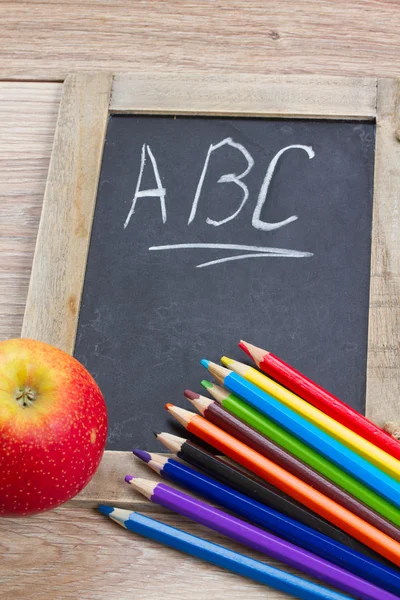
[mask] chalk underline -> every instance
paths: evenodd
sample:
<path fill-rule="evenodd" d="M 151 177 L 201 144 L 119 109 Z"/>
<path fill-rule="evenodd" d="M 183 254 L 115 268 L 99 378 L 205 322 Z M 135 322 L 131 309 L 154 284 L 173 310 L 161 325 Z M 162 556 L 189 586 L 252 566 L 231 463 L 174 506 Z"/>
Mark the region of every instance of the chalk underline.
<path fill-rule="evenodd" d="M 251 258 L 271 257 L 294 258 L 301 258 L 312 257 L 313 253 L 281 248 L 266 247 L 232 244 L 197 243 L 187 243 L 185 244 L 176 244 L 156 246 L 149 247 L 149 251 L 161 251 L 179 249 L 220 249 L 229 250 L 246 251 L 247 254 L 225 257 L 196 265 L 197 269 L 226 262 Z"/>

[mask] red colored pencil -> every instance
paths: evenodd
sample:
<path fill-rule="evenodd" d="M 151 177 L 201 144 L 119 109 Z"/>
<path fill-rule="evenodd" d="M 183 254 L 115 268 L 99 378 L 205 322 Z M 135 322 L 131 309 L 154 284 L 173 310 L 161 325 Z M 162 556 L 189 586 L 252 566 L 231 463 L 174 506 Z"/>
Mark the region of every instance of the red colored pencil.
<path fill-rule="evenodd" d="M 388 433 L 351 407 L 317 384 L 271 353 L 241 340 L 239 346 L 256 364 L 266 374 L 311 404 L 378 447 L 400 460 L 400 443 Z"/>
<path fill-rule="evenodd" d="M 240 441 L 208 421 L 201 416 L 167 403 L 166 408 L 171 415 L 189 431 L 246 468 L 290 496 L 357 539 L 400 567 L 400 544 L 387 535 L 290 473 L 277 465 Z"/>

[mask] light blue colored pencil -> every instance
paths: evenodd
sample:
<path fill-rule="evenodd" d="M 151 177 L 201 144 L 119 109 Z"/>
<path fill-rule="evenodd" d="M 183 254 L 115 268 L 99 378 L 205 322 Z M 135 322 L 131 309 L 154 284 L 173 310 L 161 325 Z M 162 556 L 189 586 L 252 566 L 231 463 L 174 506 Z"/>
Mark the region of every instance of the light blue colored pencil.
<path fill-rule="evenodd" d="M 138 513 L 123 509 L 100 505 L 98 510 L 109 517 L 123 527 L 129 530 L 195 557 L 203 559 L 210 563 L 262 583 L 303 600 L 350 600 L 349 596 L 336 592 L 248 557 L 193 535 L 167 525 Z"/>
<path fill-rule="evenodd" d="M 377 467 L 372 464 L 294 411 L 240 375 L 226 368 L 220 366 L 207 360 L 203 359 L 201 363 L 214 377 L 220 383 L 255 409 L 269 418 L 328 459 L 396 506 L 400 509 L 400 483 Z"/>

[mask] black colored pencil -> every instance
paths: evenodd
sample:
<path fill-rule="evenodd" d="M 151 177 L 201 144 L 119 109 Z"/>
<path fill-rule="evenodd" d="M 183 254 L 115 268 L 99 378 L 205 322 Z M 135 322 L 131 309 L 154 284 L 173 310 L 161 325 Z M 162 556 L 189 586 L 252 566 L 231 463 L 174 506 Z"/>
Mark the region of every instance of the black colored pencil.
<path fill-rule="evenodd" d="M 295 501 L 266 482 L 261 482 L 236 467 L 229 464 L 224 460 L 204 450 L 189 440 L 167 433 L 163 432 L 156 435 L 157 439 L 169 450 L 175 454 L 181 459 L 228 486 L 302 523 L 364 555 L 384 564 L 390 564 L 384 558 L 345 532 L 336 527 L 321 517 Z M 395 568 L 392 563 L 390 563 L 391 568 Z"/>
<path fill-rule="evenodd" d="M 400 529 L 380 515 L 314 470 L 299 459 L 276 444 L 246 423 L 241 420 L 215 401 L 186 389 L 185 396 L 206 419 L 280 466 L 321 492 L 400 543 Z"/>

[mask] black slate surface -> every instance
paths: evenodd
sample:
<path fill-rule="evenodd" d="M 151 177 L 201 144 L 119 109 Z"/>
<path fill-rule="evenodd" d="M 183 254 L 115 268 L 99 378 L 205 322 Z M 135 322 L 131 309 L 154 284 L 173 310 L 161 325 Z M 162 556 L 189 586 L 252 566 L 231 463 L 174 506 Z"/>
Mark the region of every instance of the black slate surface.
<path fill-rule="evenodd" d="M 110 418 L 108 449 L 129 450 L 134 446 L 162 450 L 152 435 L 152 430 L 174 430 L 163 407 L 166 401 L 191 409 L 181 392 L 187 387 L 201 392 L 200 380 L 208 376 L 198 362 L 203 356 L 217 362 L 222 353 L 248 362 L 236 345 L 241 338 L 272 351 L 360 411 L 364 411 L 368 315 L 375 125 L 359 122 L 134 116 L 112 116 L 109 120 L 74 355 L 91 371 L 105 394 Z M 203 263 L 258 251 L 211 248 L 148 250 L 153 246 L 191 244 L 230 244 L 282 249 L 313 254 L 305 257 L 266 256 L 252 257 L 196 268 Z M 188 221 L 209 148 L 227 139 L 244 147 L 255 163 L 242 181 L 248 188 L 249 197 L 237 217 L 217 227 L 206 220 L 220 221 L 232 215 L 240 206 L 244 191 L 234 182 L 217 182 L 226 173 L 241 174 L 248 166 L 248 159 L 239 148 L 225 143 L 211 152 L 195 214 L 189 225 Z M 285 151 L 277 161 L 260 216 L 261 222 L 276 223 L 297 215 L 298 219 L 269 231 L 254 228 L 251 221 L 268 167 L 278 152 L 291 145 L 310 146 L 315 156 L 310 159 L 311 149 L 295 148 Z M 124 229 L 138 182 L 142 152 L 146 158 L 140 190 L 157 188 L 150 151 L 156 162 L 165 195 L 166 220 L 163 224 L 160 197 L 139 197 L 128 224 Z"/>

